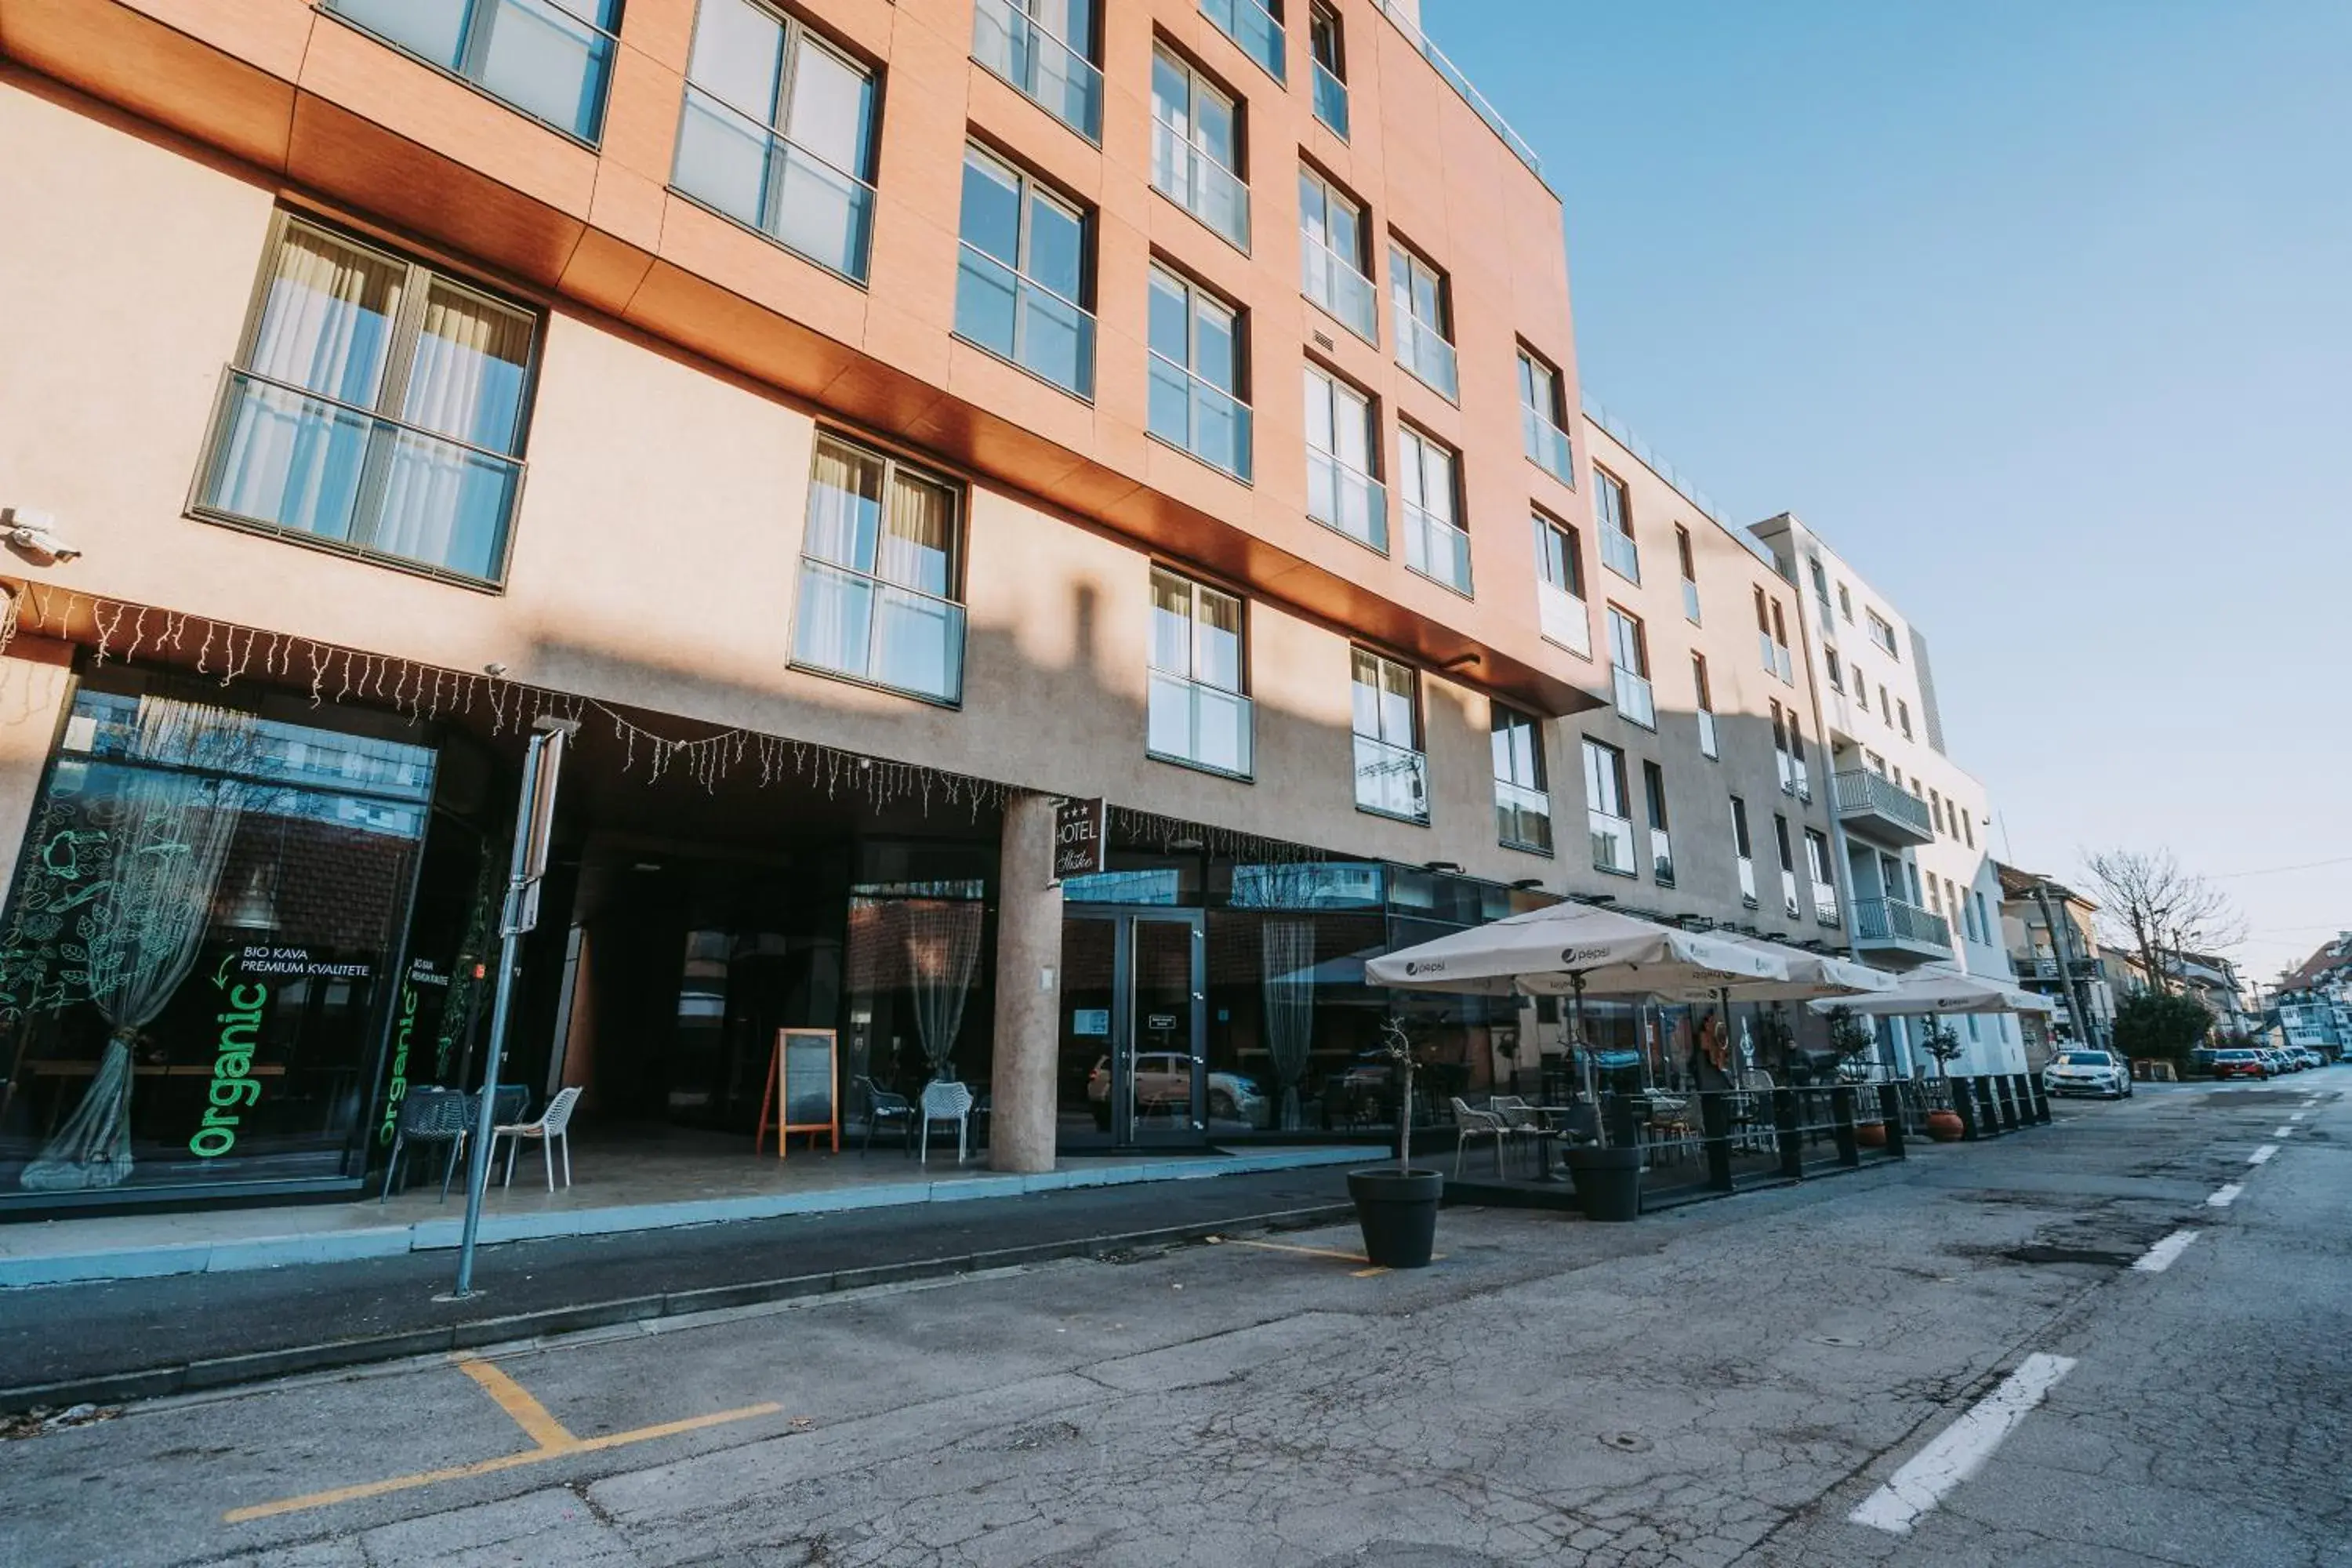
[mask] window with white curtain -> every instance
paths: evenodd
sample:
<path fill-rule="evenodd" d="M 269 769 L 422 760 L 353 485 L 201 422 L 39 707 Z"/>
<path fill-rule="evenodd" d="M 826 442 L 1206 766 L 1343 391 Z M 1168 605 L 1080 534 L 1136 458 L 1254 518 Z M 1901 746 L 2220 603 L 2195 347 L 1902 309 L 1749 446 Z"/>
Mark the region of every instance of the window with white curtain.
<path fill-rule="evenodd" d="M 961 489 L 893 457 L 827 434 L 817 440 L 803 542 L 793 663 L 946 704 L 961 700 L 965 618 L 961 594 Z"/>
<path fill-rule="evenodd" d="M 523 113 L 578 141 L 593 145 L 599 140 L 622 11 L 621 0 L 327 0 L 324 10 L 349 20 L 398 49 L 478 87 Z"/>
<path fill-rule="evenodd" d="M 290 215 L 280 215 L 240 355 L 227 372 L 194 510 L 211 519 L 369 553 L 437 575 L 483 584 L 501 580 L 522 469 L 520 453 L 535 362 L 538 316 L 468 284 Z"/>
<path fill-rule="evenodd" d="M 1359 647 L 1352 650 L 1352 722 L 1357 806 L 1363 810 L 1425 824 L 1429 818 L 1425 754 L 1422 751 L 1417 670 Z"/>
<path fill-rule="evenodd" d="M 749 0 L 700 0 L 671 184 L 682 195 L 767 236 L 796 254 L 862 284 L 866 278 L 874 210 L 878 82 L 862 61 L 782 12 Z"/>
<path fill-rule="evenodd" d="M 1246 660 L 1242 598 L 1155 567 L 1151 582 L 1152 608 L 1147 749 L 1151 755 L 1244 778 L 1252 772 L 1253 710 L 1245 690 Z"/>
<path fill-rule="evenodd" d="M 1154 48 L 1151 83 L 1153 116 L 1152 179 L 1153 187 L 1237 247 L 1246 252 L 1250 245 L 1249 198 L 1242 170 L 1241 111 L 1238 101 L 1186 62 L 1165 48 Z"/>

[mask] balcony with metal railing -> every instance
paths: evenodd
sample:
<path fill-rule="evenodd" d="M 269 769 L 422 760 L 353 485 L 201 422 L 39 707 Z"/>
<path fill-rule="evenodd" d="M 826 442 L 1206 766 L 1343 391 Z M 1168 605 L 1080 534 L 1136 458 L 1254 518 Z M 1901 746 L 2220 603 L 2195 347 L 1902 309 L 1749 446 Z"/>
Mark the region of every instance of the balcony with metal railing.
<path fill-rule="evenodd" d="M 1408 501 L 1402 507 L 1406 566 L 1467 596 L 1473 592 L 1470 537 L 1466 531 Z"/>
<path fill-rule="evenodd" d="M 1256 0 L 1200 0 L 1199 12 L 1212 22 L 1276 80 L 1286 84 L 1286 32 L 1281 23 Z"/>
<path fill-rule="evenodd" d="M 1302 290 L 1305 296 L 1352 332 L 1377 347 L 1379 339 L 1376 289 L 1371 280 L 1357 266 L 1310 235 L 1302 234 Z"/>
<path fill-rule="evenodd" d="M 1858 768 L 1840 771 L 1832 775 L 1832 802 L 1840 824 L 1848 830 L 1891 847 L 1911 847 L 1933 842 L 1935 835 L 1929 804 L 1871 769 Z"/>
<path fill-rule="evenodd" d="M 1079 50 L 1044 26 L 1012 0 L 976 0 L 971 55 L 975 60 L 1090 142 L 1100 144 L 1104 79 L 1100 69 Z"/>
<path fill-rule="evenodd" d="M 1028 278 L 967 241 L 960 247 L 955 335 L 1083 398 L 1091 398 L 1094 387 L 1096 321 L 1091 313 L 1053 289 Z"/>
<path fill-rule="evenodd" d="M 811 556 L 803 559 L 793 663 L 943 703 L 961 701 L 966 610 L 959 603 Z"/>
<path fill-rule="evenodd" d="M 1312 520 L 1384 554 L 1388 552 L 1388 500 L 1385 489 L 1378 480 L 1341 461 L 1334 455 L 1311 447 L 1308 450 L 1307 514 Z"/>
<path fill-rule="evenodd" d="M 593 146 L 600 139 L 619 20 L 620 0 L 477 0 L 476 5 L 422 4 L 417 0 L 329 0 L 321 8 L 442 72 L 454 76 L 575 141 Z"/>
<path fill-rule="evenodd" d="M 1313 75 L 1312 105 L 1315 117 L 1343 142 L 1349 137 L 1349 103 L 1347 86 L 1319 60 L 1311 62 Z"/>
<path fill-rule="evenodd" d="M 1548 640 L 1586 658 L 1591 657 L 1592 649 L 1590 613 L 1587 603 L 1559 585 L 1539 578 L 1538 587 L 1540 634 Z"/>
<path fill-rule="evenodd" d="M 1251 247 L 1248 189 L 1242 178 L 1163 121 L 1153 121 L 1152 174 L 1153 187 L 1244 253 Z"/>
<path fill-rule="evenodd" d="M 1498 841 L 1504 846 L 1549 855 L 1553 850 L 1553 842 L 1549 797 L 1544 792 L 1497 778 L 1495 784 Z"/>
<path fill-rule="evenodd" d="M 1642 579 L 1638 546 L 1632 533 L 1605 524 L 1599 529 L 1601 559 L 1605 566 L 1627 581 L 1638 584 Z"/>
<path fill-rule="evenodd" d="M 1657 727 L 1653 687 L 1651 681 L 1621 665 L 1612 668 L 1614 705 L 1620 715 L 1630 721 L 1653 731 Z"/>
<path fill-rule="evenodd" d="M 1522 405 L 1523 447 L 1528 458 L 1548 474 L 1572 489 L 1576 485 L 1570 437 L 1540 409 Z"/>
<path fill-rule="evenodd" d="M 1451 402 L 1459 402 L 1458 364 L 1455 348 L 1436 327 L 1400 310 L 1397 313 L 1398 364 Z"/>
<path fill-rule="evenodd" d="M 1356 805 L 1359 809 L 1417 823 L 1428 822 L 1427 766 L 1423 752 L 1359 733 L 1353 737 Z"/>
<path fill-rule="evenodd" d="M 1153 436 L 1245 482 L 1252 478 L 1252 410 L 1230 393 L 1154 352 L 1149 357 L 1148 431 Z"/>
<path fill-rule="evenodd" d="M 1222 687 L 1155 668 L 1150 673 L 1147 751 L 1154 757 L 1237 777 L 1250 777 L 1254 764 L 1254 705 L 1248 697 Z"/>
<path fill-rule="evenodd" d="M 1853 900 L 1853 932 L 1858 951 L 1865 954 L 1927 959 L 1949 958 L 1952 950 L 1948 922 L 1943 917 L 1898 899 L 1863 898 Z"/>

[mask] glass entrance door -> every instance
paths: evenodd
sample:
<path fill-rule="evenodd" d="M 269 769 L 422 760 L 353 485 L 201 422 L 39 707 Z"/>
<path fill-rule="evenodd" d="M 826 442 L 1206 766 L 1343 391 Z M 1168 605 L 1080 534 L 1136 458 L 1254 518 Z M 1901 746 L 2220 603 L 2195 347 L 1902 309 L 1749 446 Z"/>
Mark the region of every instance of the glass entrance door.
<path fill-rule="evenodd" d="M 1205 1053 L 1204 925 L 1202 912 L 1189 910 L 1108 910 L 1076 906 L 1066 915 L 1062 992 L 1059 1142 L 1066 1148 L 1145 1146 L 1205 1142 L 1204 1068 Z"/>

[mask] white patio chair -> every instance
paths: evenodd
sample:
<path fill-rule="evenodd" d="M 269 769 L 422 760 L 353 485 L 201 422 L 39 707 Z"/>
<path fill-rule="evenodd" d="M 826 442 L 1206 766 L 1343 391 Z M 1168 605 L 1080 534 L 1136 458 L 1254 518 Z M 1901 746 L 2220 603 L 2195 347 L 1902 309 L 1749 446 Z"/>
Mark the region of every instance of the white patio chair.
<path fill-rule="evenodd" d="M 510 1187 L 516 1152 L 522 1139 L 536 1139 L 541 1142 L 549 1192 L 554 1192 L 554 1144 L 562 1142 L 564 1187 L 572 1185 L 567 1130 L 569 1118 L 583 1089 L 576 1086 L 561 1089 L 535 1121 L 494 1126 L 491 1145 L 491 1158 L 495 1158 L 499 1140 L 509 1139 L 502 1187 Z"/>
<path fill-rule="evenodd" d="M 970 1116 L 974 1102 L 971 1089 L 960 1082 L 940 1079 L 926 1085 L 920 1096 L 921 1124 L 919 1163 L 927 1164 L 929 1134 L 934 1122 L 954 1121 L 958 1133 L 957 1163 L 960 1166 L 966 1159 Z"/>
<path fill-rule="evenodd" d="M 1504 1141 L 1511 1130 L 1500 1112 L 1471 1109 L 1458 1095 L 1450 1099 L 1451 1110 L 1458 1129 L 1455 1177 L 1460 1178 L 1465 1153 L 1473 1137 L 1486 1137 L 1493 1140 L 1497 1180 L 1507 1177 L 1504 1155 Z"/>

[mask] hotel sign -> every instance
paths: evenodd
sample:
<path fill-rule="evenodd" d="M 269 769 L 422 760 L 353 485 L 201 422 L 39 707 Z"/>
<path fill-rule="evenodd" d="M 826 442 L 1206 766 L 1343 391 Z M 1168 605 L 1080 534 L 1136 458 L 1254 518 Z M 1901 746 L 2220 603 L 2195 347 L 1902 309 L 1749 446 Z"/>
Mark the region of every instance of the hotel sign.
<path fill-rule="evenodd" d="M 1072 878 L 1099 874 L 1105 869 L 1107 808 L 1102 797 L 1064 800 L 1056 806 L 1053 879 L 1055 884 Z"/>

